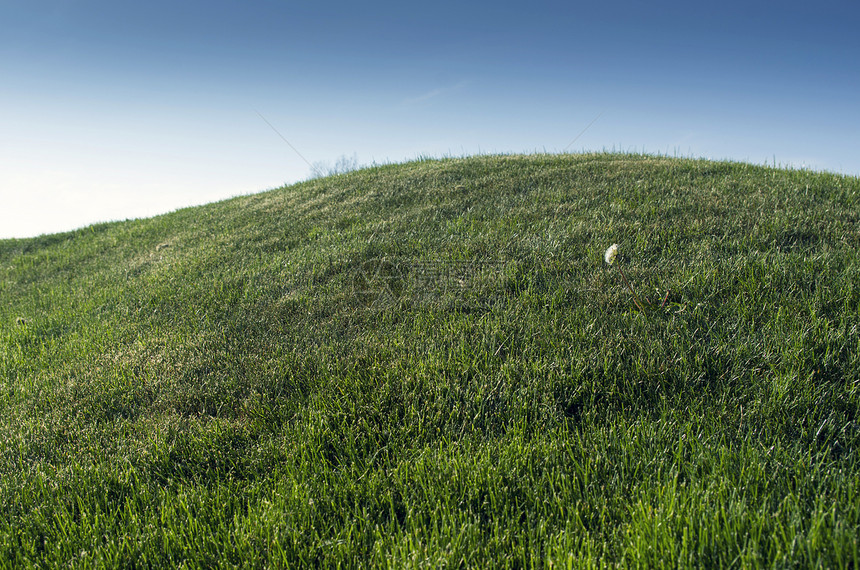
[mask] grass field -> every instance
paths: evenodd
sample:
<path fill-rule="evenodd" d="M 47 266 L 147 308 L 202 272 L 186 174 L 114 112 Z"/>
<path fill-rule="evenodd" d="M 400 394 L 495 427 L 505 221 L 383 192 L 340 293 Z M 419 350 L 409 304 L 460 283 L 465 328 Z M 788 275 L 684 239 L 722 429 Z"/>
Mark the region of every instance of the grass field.
<path fill-rule="evenodd" d="M 33 239 L 0 241 L 0 567 L 140 568 L 269 567 L 799 567 L 860 568 L 860 253 L 860 178 L 741 164 L 621 154 L 478 156 L 370 168 L 144 220 L 105 224 Z M 610 267 L 603 254 L 615 242 L 620 254 Z M 619 267 L 635 288 L 644 312 L 624 282 Z"/>

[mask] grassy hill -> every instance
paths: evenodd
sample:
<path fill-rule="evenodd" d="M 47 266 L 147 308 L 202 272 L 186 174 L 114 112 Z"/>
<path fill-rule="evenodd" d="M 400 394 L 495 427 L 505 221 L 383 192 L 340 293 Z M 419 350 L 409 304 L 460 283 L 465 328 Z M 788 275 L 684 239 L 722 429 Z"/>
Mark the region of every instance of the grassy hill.
<path fill-rule="evenodd" d="M 284 567 L 288 566 L 495 567 L 569 566 L 860 567 L 860 425 L 860 178 L 730 163 L 612 154 L 487 156 L 376 167 L 148 219 L 99 225 L 68 233 L 0 243 L 0 567 Z M 615 264 L 607 265 L 603 253 L 614 242 L 621 248 Z"/>

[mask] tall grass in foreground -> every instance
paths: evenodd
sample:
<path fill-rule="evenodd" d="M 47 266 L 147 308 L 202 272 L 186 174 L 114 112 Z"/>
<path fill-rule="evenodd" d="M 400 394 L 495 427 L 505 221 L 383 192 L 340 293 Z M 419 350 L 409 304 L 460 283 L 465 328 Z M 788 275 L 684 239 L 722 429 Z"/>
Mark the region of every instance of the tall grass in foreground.
<path fill-rule="evenodd" d="M 858 398 L 860 391 L 860 179 L 731 163 L 598 154 L 573 156 L 497 156 L 425 161 L 367 169 L 144 220 L 107 224 L 35 239 L 0 242 L 0 567 L 294 567 L 298 566 L 481 567 L 860 567 L 860 463 L 858 457 Z M 643 313 L 603 256 L 610 244 L 620 243 L 618 261 L 641 296 L 666 301 Z"/>

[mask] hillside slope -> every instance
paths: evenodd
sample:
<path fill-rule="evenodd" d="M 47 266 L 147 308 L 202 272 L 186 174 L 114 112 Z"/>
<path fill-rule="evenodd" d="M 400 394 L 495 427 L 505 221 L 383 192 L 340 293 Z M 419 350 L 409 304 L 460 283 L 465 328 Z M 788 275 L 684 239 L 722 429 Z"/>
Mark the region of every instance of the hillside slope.
<path fill-rule="evenodd" d="M 709 565 L 858 564 L 858 401 L 860 397 L 860 179 L 739 164 L 640 156 L 598 154 L 472 157 L 376 167 L 148 219 L 113 223 L 35 239 L 0 241 L 0 558 L 11 564 L 250 566 L 374 562 L 379 565 L 520 565 L 583 561 L 649 565 L 662 561 Z M 647 306 L 644 314 L 603 253 L 611 243 L 620 243 L 619 264 Z"/>

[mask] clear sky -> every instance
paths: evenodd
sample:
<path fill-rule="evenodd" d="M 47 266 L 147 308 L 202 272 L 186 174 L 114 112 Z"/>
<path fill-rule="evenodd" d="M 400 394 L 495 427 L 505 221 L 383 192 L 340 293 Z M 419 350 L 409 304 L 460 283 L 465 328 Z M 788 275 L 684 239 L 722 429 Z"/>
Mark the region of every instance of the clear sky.
<path fill-rule="evenodd" d="M 150 216 L 183 207 L 261 191 L 310 177 L 312 164 L 353 157 L 361 164 L 408 161 L 417 157 L 503 153 L 620 150 L 765 163 L 860 175 L 860 2 L 851 1 L 778 2 L 751 0 L 718 2 L 631 0 L 544 2 L 395 1 L 177 0 L 0 0 L 0 239 L 64 231 L 97 222 Z M 293 152 L 259 115 L 263 115 L 300 154 Z"/>

